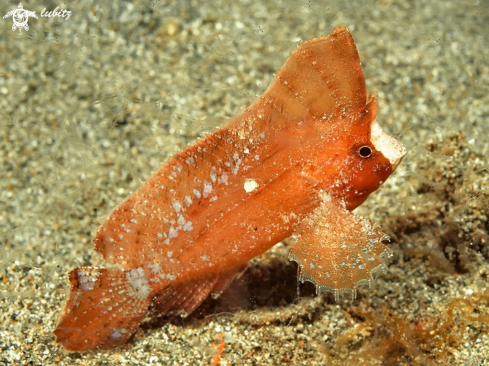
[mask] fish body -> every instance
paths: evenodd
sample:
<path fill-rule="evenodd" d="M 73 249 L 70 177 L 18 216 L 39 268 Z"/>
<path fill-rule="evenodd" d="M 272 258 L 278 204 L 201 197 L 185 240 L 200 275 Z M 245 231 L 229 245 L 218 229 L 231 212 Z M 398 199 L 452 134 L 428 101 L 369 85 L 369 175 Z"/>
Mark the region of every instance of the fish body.
<path fill-rule="evenodd" d="M 245 270 L 248 261 L 295 233 L 299 238 L 289 257 L 301 267 L 301 280 L 314 281 L 319 291 L 327 290 L 337 294 L 346 289 L 355 290 L 358 283 L 371 280 L 372 272 L 383 266 L 382 256 L 386 249 L 380 241 L 383 235 L 371 222 L 353 215 L 350 211 L 358 206 L 392 174 L 406 152 L 401 144 L 383 132 L 375 120 L 378 101 L 374 93 L 367 99 L 364 76 L 353 39 L 346 28 L 337 27 L 331 35 L 306 41 L 291 55 L 266 92 L 251 106 L 221 128 L 170 159 L 155 174 L 111 213 L 94 238 L 95 248 L 109 262 L 118 264 L 122 269 L 77 268 L 70 273 L 71 295 L 54 334 L 68 350 L 110 349 L 123 344 L 137 328 L 152 302 L 161 313 L 189 314 L 210 294 L 218 296 Z"/>

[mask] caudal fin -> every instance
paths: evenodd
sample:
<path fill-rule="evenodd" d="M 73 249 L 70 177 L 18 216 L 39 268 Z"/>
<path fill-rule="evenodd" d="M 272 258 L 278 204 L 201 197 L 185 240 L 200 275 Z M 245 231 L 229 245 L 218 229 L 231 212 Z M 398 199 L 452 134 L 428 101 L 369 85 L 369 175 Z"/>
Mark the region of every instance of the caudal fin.
<path fill-rule="evenodd" d="M 150 288 L 140 267 L 129 271 L 110 269 L 102 269 L 85 267 L 74 269 L 69 276 L 71 288 L 70 296 L 54 334 L 67 350 L 74 351 L 83 351 L 97 349 L 111 349 L 121 345 L 134 333 L 146 313 L 151 299 Z"/>

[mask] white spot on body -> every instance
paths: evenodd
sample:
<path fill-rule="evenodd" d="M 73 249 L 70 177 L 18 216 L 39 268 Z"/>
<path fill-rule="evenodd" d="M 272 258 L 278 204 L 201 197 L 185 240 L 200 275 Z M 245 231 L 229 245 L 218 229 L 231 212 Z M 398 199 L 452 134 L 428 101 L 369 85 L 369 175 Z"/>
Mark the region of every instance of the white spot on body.
<path fill-rule="evenodd" d="M 239 168 L 242 162 L 241 159 L 238 159 L 236 162 L 236 164 L 234 168 L 233 169 L 233 174 L 237 175 L 237 174 L 239 170 Z"/>
<path fill-rule="evenodd" d="M 152 273 L 156 274 L 160 272 L 161 268 L 160 264 L 158 263 L 154 263 L 147 266 L 152 270 Z"/>
<path fill-rule="evenodd" d="M 115 339 L 117 339 L 121 337 L 126 331 L 125 329 L 116 328 L 111 334 L 111 337 Z"/>
<path fill-rule="evenodd" d="M 209 257 L 205 255 L 204 255 L 200 257 L 202 260 L 206 262 L 209 261 Z"/>
<path fill-rule="evenodd" d="M 257 182 L 255 180 L 251 179 L 246 179 L 246 180 L 244 184 L 244 188 L 247 193 L 249 193 L 255 190 L 259 186 Z"/>
<path fill-rule="evenodd" d="M 182 208 L 182 204 L 177 200 L 173 199 L 172 201 L 172 205 L 174 209 L 178 214 Z"/>
<path fill-rule="evenodd" d="M 172 257 L 173 252 L 172 251 L 168 251 L 167 253 L 167 257 L 170 258 Z"/>
<path fill-rule="evenodd" d="M 175 229 L 172 225 L 169 230 L 168 237 L 168 239 L 172 239 L 178 237 L 178 231 L 179 230 Z"/>
<path fill-rule="evenodd" d="M 201 198 L 201 194 L 200 191 L 196 190 L 198 189 L 193 189 L 193 193 L 197 199 L 200 199 Z"/>
<path fill-rule="evenodd" d="M 208 198 L 209 194 L 212 193 L 213 187 L 212 188 L 212 183 L 208 182 L 204 182 L 204 185 L 202 194 L 204 198 Z"/>
<path fill-rule="evenodd" d="M 187 207 L 190 207 L 192 204 L 192 200 L 191 196 L 187 196 L 189 195 L 185 196 L 185 203 Z"/>
<path fill-rule="evenodd" d="M 193 226 L 191 221 L 187 221 L 184 225 L 183 227 L 183 231 L 191 231 L 193 230 Z"/>
<path fill-rule="evenodd" d="M 183 215 L 180 215 L 177 220 L 177 223 L 181 226 L 183 226 L 186 222 L 186 221 Z"/>
<path fill-rule="evenodd" d="M 220 182 L 224 183 L 226 186 L 228 183 L 228 181 L 229 177 L 227 173 L 223 173 L 220 178 Z"/>
<path fill-rule="evenodd" d="M 131 296 L 139 299 L 140 300 L 145 300 L 149 295 L 151 291 L 143 269 L 140 267 L 138 267 L 126 273 L 126 278 L 132 290 L 129 294 Z"/>

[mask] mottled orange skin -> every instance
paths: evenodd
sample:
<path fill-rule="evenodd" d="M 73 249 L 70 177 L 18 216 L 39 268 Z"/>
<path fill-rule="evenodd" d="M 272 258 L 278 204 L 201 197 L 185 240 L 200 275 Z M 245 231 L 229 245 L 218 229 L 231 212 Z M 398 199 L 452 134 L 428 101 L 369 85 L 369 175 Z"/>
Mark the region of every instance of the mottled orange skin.
<path fill-rule="evenodd" d="M 333 34 L 305 42 L 289 58 L 269 88 L 254 104 L 221 128 L 169 160 L 145 183 L 116 209 L 98 231 L 94 240 L 95 248 L 110 262 L 117 263 L 125 269 L 126 277 L 102 269 L 93 289 L 85 290 L 83 273 L 92 269 L 76 269 L 70 275 L 72 294 L 55 333 L 59 341 L 69 350 L 84 350 L 98 348 L 112 348 L 124 343 L 137 327 L 151 301 L 155 301 L 163 312 L 192 311 L 211 293 L 221 293 L 250 260 L 294 233 L 301 221 L 321 204 L 321 191 L 350 211 L 361 204 L 393 171 L 391 164 L 370 142 L 370 128 L 377 111 L 377 97 L 372 95 L 367 104 L 365 80 L 353 39 L 346 28 L 337 27 Z M 108 294 L 102 282 L 114 283 L 113 288 L 124 288 L 128 271 L 141 268 L 150 289 L 149 294 L 142 299 L 131 298 L 135 311 L 125 309 L 118 319 L 99 304 L 101 298 L 108 296 L 117 304 L 125 303 L 125 295 Z M 369 158 L 360 157 L 359 149 L 363 146 L 369 146 L 373 152 Z M 257 188 L 251 191 L 245 190 L 245 182 L 256 182 Z M 186 301 L 176 299 L 180 295 L 188 297 Z"/>

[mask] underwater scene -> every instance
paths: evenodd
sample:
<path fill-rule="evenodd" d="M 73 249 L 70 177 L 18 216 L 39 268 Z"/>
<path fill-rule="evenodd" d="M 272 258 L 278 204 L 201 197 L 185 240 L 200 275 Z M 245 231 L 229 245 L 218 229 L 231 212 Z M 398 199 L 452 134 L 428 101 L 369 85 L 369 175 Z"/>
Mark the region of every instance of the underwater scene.
<path fill-rule="evenodd" d="M 55 2 L 38 0 L 19 3 L 7 1 L 0 3 L 0 307 L 0 365 L 366 365 L 489 365 L 489 120 L 489 3 L 484 1 L 370 0 L 336 1 L 319 0 L 159 1 L 152 0 Z"/>

